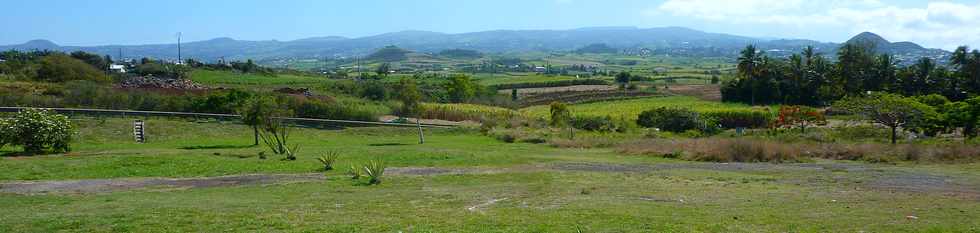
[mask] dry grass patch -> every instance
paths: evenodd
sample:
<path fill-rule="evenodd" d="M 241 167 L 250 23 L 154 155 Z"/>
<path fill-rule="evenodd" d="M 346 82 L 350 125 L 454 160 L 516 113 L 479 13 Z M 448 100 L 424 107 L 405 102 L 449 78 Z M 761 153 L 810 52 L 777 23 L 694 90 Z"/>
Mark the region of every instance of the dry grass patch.
<path fill-rule="evenodd" d="M 916 144 L 894 145 L 871 143 L 848 144 L 840 143 L 783 143 L 771 141 L 750 139 L 679 139 L 675 140 L 657 139 L 650 139 L 625 143 L 617 146 L 617 151 L 626 154 L 652 155 L 696 161 L 727 162 L 801 162 L 813 158 L 818 158 L 875 162 L 891 162 L 904 161 L 927 162 L 973 162 L 980 159 L 980 146 L 967 144 L 925 145 Z"/>

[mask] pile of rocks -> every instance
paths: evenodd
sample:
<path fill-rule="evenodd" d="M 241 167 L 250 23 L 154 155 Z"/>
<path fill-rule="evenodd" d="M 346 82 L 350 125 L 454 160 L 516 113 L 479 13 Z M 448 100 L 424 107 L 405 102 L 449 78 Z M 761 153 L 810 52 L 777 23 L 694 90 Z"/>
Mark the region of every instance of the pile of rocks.
<path fill-rule="evenodd" d="M 209 88 L 205 86 L 186 79 L 161 78 L 150 76 L 141 76 L 137 77 L 133 77 L 125 80 L 116 86 L 123 88 L 150 88 L 169 89 L 192 90 L 204 90 Z"/>

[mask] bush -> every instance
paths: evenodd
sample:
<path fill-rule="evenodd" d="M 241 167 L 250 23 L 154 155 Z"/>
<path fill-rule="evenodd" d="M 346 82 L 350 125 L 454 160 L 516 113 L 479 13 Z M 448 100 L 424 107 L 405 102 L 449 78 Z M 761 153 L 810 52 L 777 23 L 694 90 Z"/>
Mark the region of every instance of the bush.
<path fill-rule="evenodd" d="M 339 153 L 334 151 L 330 151 L 332 152 L 328 152 L 324 155 L 319 158 L 318 159 L 319 162 L 324 165 L 324 171 L 328 171 L 333 170 L 333 165 L 337 160 L 339 156 Z"/>
<path fill-rule="evenodd" d="M 669 108 L 663 107 L 657 109 L 645 111 L 641 113 L 637 120 L 637 124 L 643 127 L 652 128 L 658 128 L 665 131 L 678 133 L 699 128 L 698 113 L 690 109 L 678 108 Z"/>
<path fill-rule="evenodd" d="M 728 111 L 710 111 L 701 113 L 701 117 L 707 117 L 715 119 L 720 126 L 725 129 L 742 128 L 767 128 L 772 120 L 772 116 L 768 111 L 746 110 L 730 110 Z"/>
<path fill-rule="evenodd" d="M 369 184 L 381 184 L 381 179 L 387 166 L 383 160 L 370 160 L 368 165 L 364 166 L 364 174 L 370 179 Z"/>
<path fill-rule="evenodd" d="M 15 114 L 12 118 L 0 120 L 0 145 L 8 144 L 23 146 L 25 152 L 30 153 L 40 153 L 50 150 L 54 152 L 66 152 L 70 151 L 69 144 L 74 133 L 74 129 L 67 116 L 52 113 L 48 110 L 34 109 L 25 109 Z"/>
<path fill-rule="evenodd" d="M 584 130 L 602 132 L 624 132 L 629 128 L 628 124 L 623 120 L 616 120 L 611 117 L 607 116 L 576 116 L 571 119 L 571 124 L 574 128 Z"/>

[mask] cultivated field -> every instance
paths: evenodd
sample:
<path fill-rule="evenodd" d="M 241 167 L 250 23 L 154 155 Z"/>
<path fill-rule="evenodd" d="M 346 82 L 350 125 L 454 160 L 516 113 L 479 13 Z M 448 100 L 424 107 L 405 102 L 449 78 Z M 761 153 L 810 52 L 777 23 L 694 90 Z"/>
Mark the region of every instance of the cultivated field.
<path fill-rule="evenodd" d="M 571 105 L 568 107 L 573 115 L 622 117 L 635 120 L 640 113 L 647 110 L 663 107 L 681 107 L 690 108 L 697 111 L 718 111 L 729 110 L 754 109 L 748 105 L 705 101 L 693 97 L 683 96 L 673 96 L 669 97 L 654 97 L 622 100 L 597 102 Z M 548 106 L 532 106 L 532 107 L 521 109 L 522 112 L 530 116 L 541 117 L 548 117 L 549 113 Z"/>

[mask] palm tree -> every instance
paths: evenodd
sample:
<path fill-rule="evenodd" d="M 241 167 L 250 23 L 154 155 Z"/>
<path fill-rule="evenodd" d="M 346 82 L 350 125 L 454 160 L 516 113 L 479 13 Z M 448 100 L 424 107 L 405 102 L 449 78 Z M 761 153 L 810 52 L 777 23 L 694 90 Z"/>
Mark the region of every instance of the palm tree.
<path fill-rule="evenodd" d="M 737 61 L 738 61 L 737 67 L 739 75 L 746 78 L 750 82 L 751 98 L 751 104 L 755 106 L 755 91 L 756 87 L 755 82 L 755 78 L 758 74 L 759 70 L 758 67 L 761 62 L 761 60 L 756 48 L 754 45 L 749 45 L 741 51 L 741 54 Z"/>
<path fill-rule="evenodd" d="M 971 91 L 980 91 L 980 51 L 975 49 L 971 52 L 968 52 L 969 48 L 965 46 L 960 46 L 952 54 L 951 62 L 957 69 L 962 77 L 963 78 L 967 79 L 970 84 Z"/>

